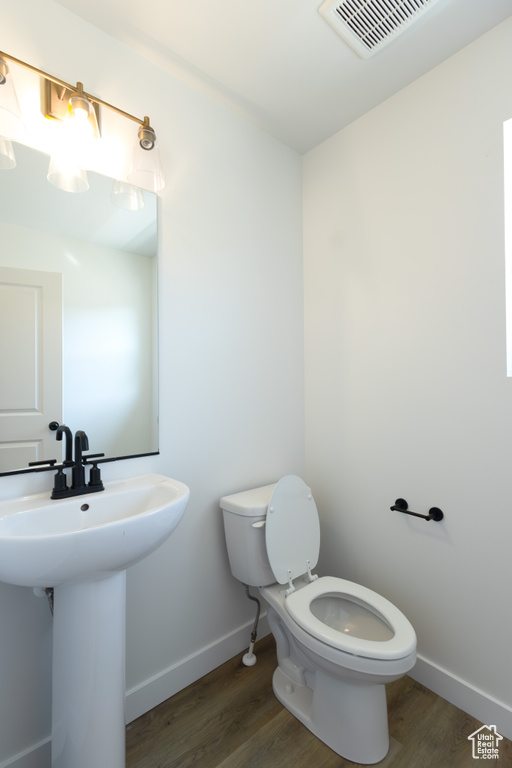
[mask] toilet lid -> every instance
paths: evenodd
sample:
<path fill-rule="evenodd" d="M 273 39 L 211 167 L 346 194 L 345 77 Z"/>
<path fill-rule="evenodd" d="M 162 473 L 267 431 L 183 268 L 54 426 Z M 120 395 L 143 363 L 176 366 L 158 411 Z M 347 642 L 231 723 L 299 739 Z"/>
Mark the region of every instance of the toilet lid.
<path fill-rule="evenodd" d="M 320 528 L 316 505 L 310 490 L 301 478 L 294 475 L 289 475 L 282 478 L 276 485 L 269 502 L 266 519 L 266 547 L 271 568 L 278 583 L 283 584 L 306 573 L 309 564 L 310 569 L 314 568 L 318 561 L 320 542 Z"/>

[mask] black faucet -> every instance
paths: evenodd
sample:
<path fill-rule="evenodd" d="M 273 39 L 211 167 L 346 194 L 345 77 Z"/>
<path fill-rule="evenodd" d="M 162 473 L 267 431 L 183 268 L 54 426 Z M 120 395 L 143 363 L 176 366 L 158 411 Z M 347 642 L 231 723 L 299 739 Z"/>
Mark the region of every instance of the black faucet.
<path fill-rule="evenodd" d="M 83 430 L 78 430 L 75 434 L 74 442 L 75 450 L 75 456 L 72 471 L 72 489 L 77 491 L 86 487 L 85 480 L 85 469 L 83 463 L 82 451 L 87 451 L 89 448 L 88 438 L 86 434 Z"/>
<path fill-rule="evenodd" d="M 70 466 L 73 464 L 72 455 L 72 442 L 73 438 L 70 428 L 65 425 L 58 425 L 56 432 L 56 441 L 62 441 L 62 436 L 64 432 L 66 437 L 65 444 L 65 457 L 64 464 Z"/>
<path fill-rule="evenodd" d="M 66 444 L 65 459 L 62 464 L 54 466 L 58 471 L 55 477 L 54 487 L 51 495 L 51 499 L 58 499 L 105 490 L 101 480 L 100 471 L 97 466 L 97 460 L 91 462 L 93 466 L 90 473 L 90 481 L 86 484 L 85 471 L 85 464 L 104 455 L 105 454 L 96 454 L 84 457 L 83 452 L 89 450 L 89 443 L 87 435 L 83 430 L 79 430 L 75 433 L 74 442 L 75 454 L 73 459 L 71 454 L 72 450 L 73 438 L 71 431 L 67 426 L 62 425 L 57 428 L 56 439 L 62 441 L 62 434 L 66 434 Z M 67 479 L 64 469 L 72 467 L 72 487 L 67 487 Z"/>

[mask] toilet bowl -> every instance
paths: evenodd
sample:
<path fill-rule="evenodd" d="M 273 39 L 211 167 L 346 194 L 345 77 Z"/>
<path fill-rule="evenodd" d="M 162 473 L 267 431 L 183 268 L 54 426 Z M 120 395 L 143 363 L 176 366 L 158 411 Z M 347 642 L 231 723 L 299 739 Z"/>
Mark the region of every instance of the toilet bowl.
<path fill-rule="evenodd" d="M 361 585 L 336 577 L 318 577 L 312 572 L 318 561 L 320 534 L 318 515 L 311 491 L 299 477 L 290 474 L 274 484 L 227 496 L 221 499 L 229 561 L 233 575 L 245 585 L 258 587 L 268 606 L 269 625 L 276 641 L 278 665 L 273 677 L 273 690 L 279 701 L 313 733 L 342 757 L 358 763 L 369 764 L 381 761 L 387 754 L 389 746 L 385 685 L 401 677 L 413 668 L 416 660 L 416 637 L 413 627 L 399 609 L 381 595 Z"/>

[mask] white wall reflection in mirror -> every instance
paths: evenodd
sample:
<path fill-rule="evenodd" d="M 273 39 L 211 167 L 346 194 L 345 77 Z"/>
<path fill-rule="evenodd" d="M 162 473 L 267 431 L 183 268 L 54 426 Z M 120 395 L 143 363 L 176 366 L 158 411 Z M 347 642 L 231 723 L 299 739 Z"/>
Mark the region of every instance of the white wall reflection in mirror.
<path fill-rule="evenodd" d="M 0 474 L 26 468 L 30 461 L 62 457 L 62 446 L 47 427 L 51 420 L 67 424 L 72 430 L 83 429 L 89 436 L 90 453 L 104 452 L 107 457 L 122 457 L 158 452 L 157 274 L 157 197 L 144 191 L 144 207 L 138 211 L 123 210 L 111 204 L 112 179 L 88 171 L 90 188 L 86 193 L 70 194 L 55 188 L 47 182 L 48 156 L 25 146 L 15 145 L 17 167 L 0 173 Z"/>

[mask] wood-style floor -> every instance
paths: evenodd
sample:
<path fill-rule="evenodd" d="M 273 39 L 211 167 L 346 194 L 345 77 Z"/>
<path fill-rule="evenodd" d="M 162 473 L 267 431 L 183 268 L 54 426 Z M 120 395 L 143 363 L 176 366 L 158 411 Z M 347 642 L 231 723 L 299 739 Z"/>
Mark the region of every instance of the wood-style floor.
<path fill-rule="evenodd" d="M 356 765 L 337 755 L 315 737 L 274 698 L 271 681 L 276 662 L 274 641 L 271 635 L 256 643 L 257 664 L 251 668 L 243 666 L 240 654 L 127 726 L 127 768 L 342 768 Z M 391 747 L 387 757 L 377 765 L 381 768 L 477 768 L 481 763 L 473 758 L 469 735 L 483 725 L 407 676 L 387 687 Z M 499 758 L 484 762 L 499 768 L 512 767 L 512 742 L 503 738 L 499 746 Z"/>

